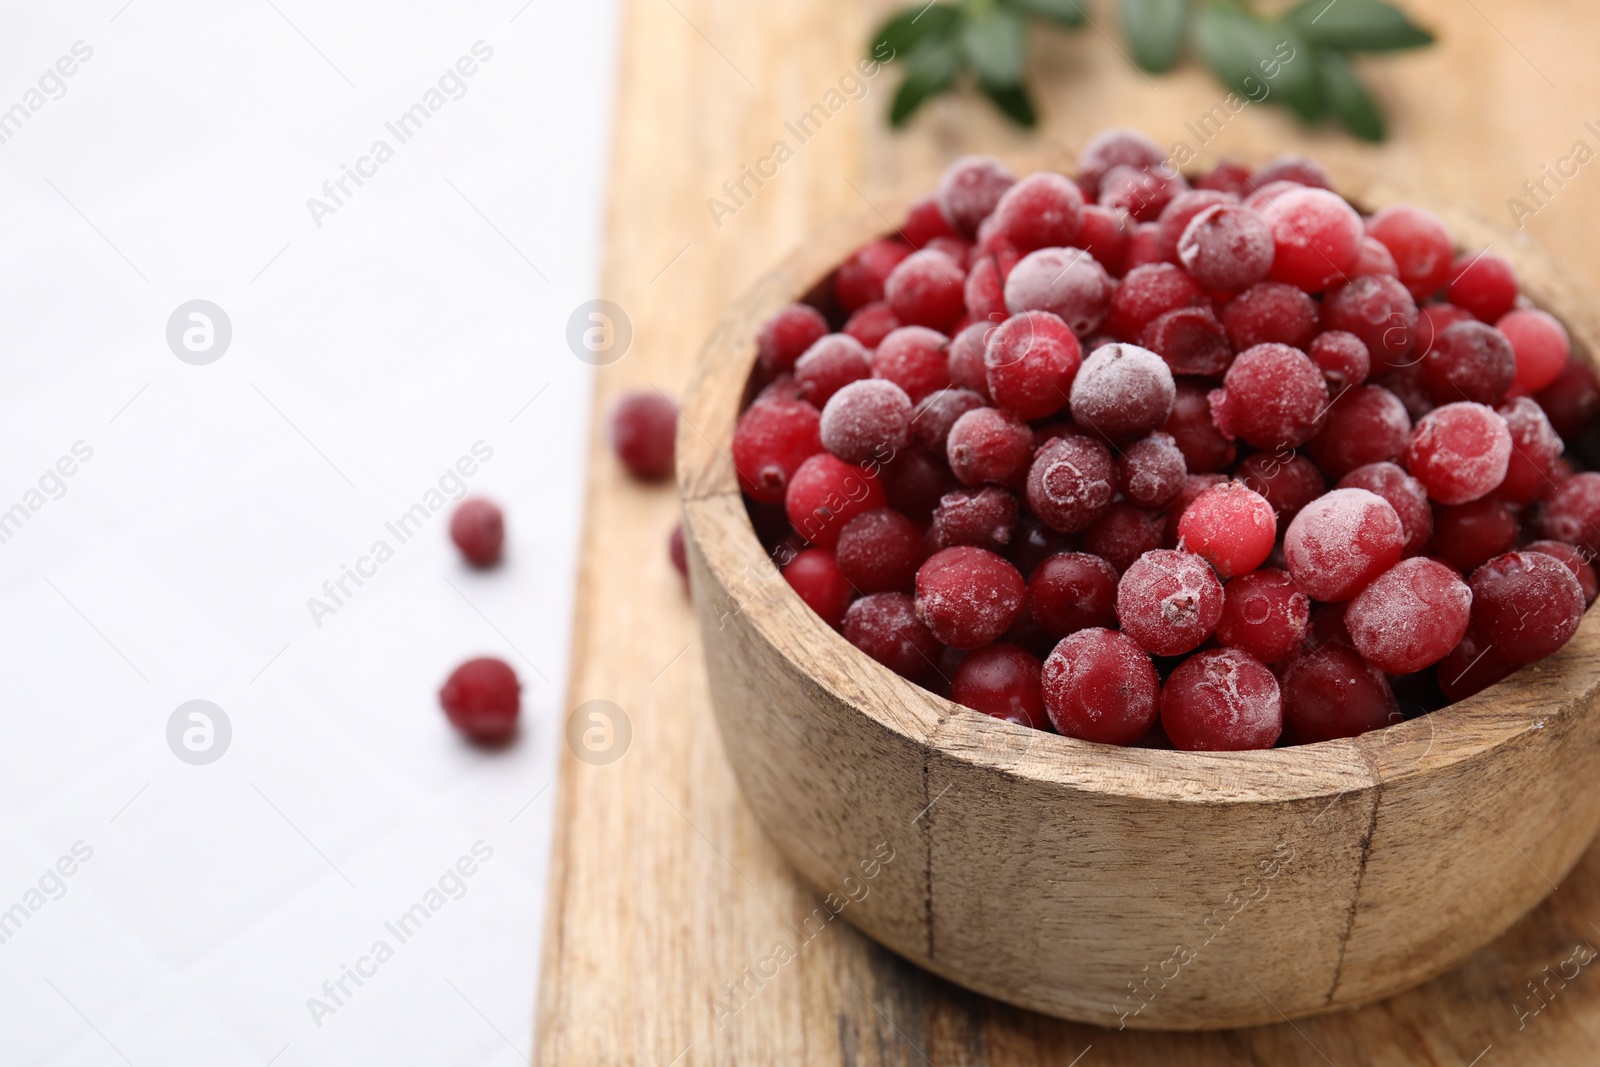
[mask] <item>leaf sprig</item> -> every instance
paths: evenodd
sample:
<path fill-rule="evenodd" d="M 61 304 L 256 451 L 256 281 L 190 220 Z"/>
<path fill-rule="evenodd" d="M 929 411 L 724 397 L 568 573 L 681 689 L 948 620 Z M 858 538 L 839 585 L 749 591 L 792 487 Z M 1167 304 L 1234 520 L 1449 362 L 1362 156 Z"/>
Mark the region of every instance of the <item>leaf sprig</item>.
<path fill-rule="evenodd" d="M 1279 16 L 1260 15 L 1237 0 L 1118 0 L 1118 17 L 1134 63 L 1154 74 L 1171 70 L 1190 49 L 1229 89 L 1256 102 L 1276 102 L 1288 107 L 1305 122 L 1333 119 L 1358 138 L 1377 142 L 1386 136 L 1385 115 L 1349 64 L 1351 54 L 1388 52 L 1427 46 L 1435 39 L 1388 0 L 1306 0 Z M 1027 33 L 1035 18 L 1074 29 L 1090 23 L 1085 0 L 958 0 L 910 7 L 887 19 L 868 44 L 876 59 L 890 55 L 902 61 L 906 73 L 891 103 L 890 122 L 902 127 L 928 98 L 955 89 L 964 74 L 1007 116 L 1022 126 L 1034 126 L 1038 117 L 1025 82 Z"/>

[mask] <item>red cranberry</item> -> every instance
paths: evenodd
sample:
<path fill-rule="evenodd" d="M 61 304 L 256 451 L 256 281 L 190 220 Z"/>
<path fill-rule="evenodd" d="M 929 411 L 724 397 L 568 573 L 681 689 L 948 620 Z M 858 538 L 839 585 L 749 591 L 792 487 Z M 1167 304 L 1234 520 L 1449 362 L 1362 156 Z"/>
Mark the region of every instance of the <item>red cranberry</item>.
<path fill-rule="evenodd" d="M 885 506 L 884 491 L 877 477 L 862 468 L 845 462 L 827 453 L 820 453 L 805 460 L 790 479 L 785 499 L 785 510 L 795 530 L 813 544 L 830 549 L 836 545 L 844 526 L 859 513 Z"/>
<path fill-rule="evenodd" d="M 784 578 L 804 602 L 831 627 L 837 628 L 842 624 L 845 611 L 855 594 L 855 589 L 844 573 L 833 551 L 822 548 L 812 548 L 800 552 L 781 569 Z"/>
<path fill-rule="evenodd" d="M 1103 558 L 1120 574 L 1125 571 L 1148 551 L 1163 548 L 1164 523 L 1162 515 L 1140 509 L 1121 501 L 1112 503 L 1082 534 L 1082 545 L 1085 550 Z"/>
<path fill-rule="evenodd" d="M 1169 263 L 1151 263 L 1130 269 L 1112 296 L 1106 326 L 1111 333 L 1121 339 L 1130 341 L 1140 336 L 1145 327 L 1156 318 L 1170 311 L 1189 306 L 1205 306 L 1209 300 L 1203 288 L 1181 268 Z"/>
<path fill-rule="evenodd" d="M 945 219 L 957 233 L 970 235 L 975 233 L 980 223 L 993 212 L 1005 193 L 1015 184 L 1016 178 L 1003 163 L 991 157 L 967 156 L 957 160 L 943 173 L 938 192 L 938 205 Z"/>
<path fill-rule="evenodd" d="M 1033 451 L 1033 435 L 1027 424 L 1011 414 L 996 408 L 980 408 L 964 414 L 958 418 L 947 435 L 947 456 L 951 470 L 959 481 L 967 485 L 993 484 L 1010 487 L 1020 487 L 1027 474 Z"/>
<path fill-rule="evenodd" d="M 1277 680 L 1268 667 L 1243 650 L 1230 648 L 1197 653 L 1178 666 L 1164 684 L 1161 699 L 1161 724 L 1168 738 L 1182 751 L 1239 751 L 1271 748 L 1283 730 L 1283 704 Z"/>
<path fill-rule="evenodd" d="M 1384 275 L 1399 278 L 1399 269 L 1392 255 L 1385 246 L 1370 236 L 1365 236 L 1362 241 L 1360 254 L 1350 272 L 1352 277 L 1367 275 Z"/>
<path fill-rule="evenodd" d="M 1154 222 L 1130 223 L 1129 239 L 1123 263 L 1125 273 L 1142 266 L 1165 264 L 1175 265 L 1175 251 L 1166 246 L 1162 240 L 1159 224 Z M 1174 259 L 1167 258 L 1170 251 Z"/>
<path fill-rule="evenodd" d="M 1512 445 L 1506 476 L 1494 493 L 1497 497 L 1515 504 L 1528 504 L 1538 499 L 1556 487 L 1549 473 L 1556 459 L 1561 454 L 1563 444 L 1538 404 L 1529 397 L 1520 397 L 1500 405 L 1497 411 L 1506 422 Z"/>
<path fill-rule="evenodd" d="M 1187 471 L 1183 455 L 1170 435 L 1163 433 L 1155 433 L 1126 447 L 1118 458 L 1118 478 L 1124 495 L 1133 505 L 1149 509 L 1162 507 L 1175 498 L 1183 486 Z"/>
<path fill-rule="evenodd" d="M 963 414 L 988 406 L 984 397 L 974 391 L 958 388 L 945 388 L 923 398 L 914 408 L 910 426 L 915 442 L 936 454 L 943 454 L 946 450 L 949 431 Z"/>
<path fill-rule="evenodd" d="M 1302 351 L 1282 344 L 1264 344 L 1240 352 L 1223 378 L 1223 388 L 1211 394 L 1211 406 L 1219 429 L 1228 437 L 1239 438 L 1258 448 L 1273 449 L 1305 443 L 1316 433 L 1317 423 L 1326 408 L 1329 397 L 1321 372 Z"/>
<path fill-rule="evenodd" d="M 1450 267 L 1448 291 L 1449 302 L 1470 312 L 1481 321 L 1492 324 L 1513 309 L 1520 290 L 1511 264 L 1496 253 L 1484 251 L 1479 253 L 1459 255 Z"/>
<path fill-rule="evenodd" d="M 875 349 L 887 335 L 903 325 L 886 301 L 878 301 L 863 306 L 852 314 L 841 331 L 868 349 Z"/>
<path fill-rule="evenodd" d="M 845 612 L 842 632 L 847 640 L 874 660 L 913 682 L 924 681 L 935 672 L 941 649 L 939 642 L 915 613 L 913 597 L 903 593 L 888 592 L 867 595 L 854 601 Z"/>
<path fill-rule="evenodd" d="M 954 259 L 942 252 L 929 249 L 913 253 L 895 267 L 885 283 L 886 300 L 896 317 L 903 323 L 930 327 L 943 331 L 949 328 L 964 312 L 965 270 Z"/>
<path fill-rule="evenodd" d="M 1360 216 L 1338 195 L 1324 189 L 1303 188 L 1284 193 L 1259 208 L 1271 227 L 1276 249 L 1271 272 L 1272 280 L 1294 285 L 1307 292 L 1319 292 L 1344 279 L 1358 257 L 1364 232 Z"/>
<path fill-rule="evenodd" d="M 1059 734 L 1087 741 L 1126 746 L 1142 738 L 1157 720 L 1160 682 L 1149 656 L 1125 634 L 1102 628 L 1087 628 L 1069 635 L 1056 646 L 1044 663 L 1041 680 L 1047 713 Z"/>
<path fill-rule="evenodd" d="M 1276 182 L 1285 181 L 1308 187 L 1330 190 L 1334 187 L 1332 178 L 1320 162 L 1303 155 L 1285 154 L 1276 157 L 1253 173 L 1251 183 L 1256 188 L 1261 188 Z"/>
<path fill-rule="evenodd" d="M 1155 352 L 1165 360 L 1174 374 L 1217 377 L 1224 373 L 1233 357 L 1224 328 L 1210 309 L 1202 307 L 1186 307 L 1167 312 L 1147 324 L 1140 337 L 1140 345 Z"/>
<path fill-rule="evenodd" d="M 1117 491 L 1116 473 L 1110 453 L 1101 443 L 1086 436 L 1074 434 L 1049 440 L 1036 451 L 1027 476 L 1026 499 L 1033 512 L 1051 528 L 1064 532 L 1079 532 L 1089 527 L 1110 504 Z"/>
<path fill-rule="evenodd" d="M 514 672 L 504 661 L 493 658 L 476 658 L 463 663 L 449 677 L 439 692 L 440 703 L 450 723 L 473 741 L 488 744 L 504 742 L 515 734 L 520 710 L 520 685 Z"/>
<path fill-rule="evenodd" d="M 1122 215 L 1091 203 L 1085 207 L 1081 226 L 1076 244 L 1084 249 L 1111 274 L 1119 275 L 1123 272 L 1130 236 Z"/>
<path fill-rule="evenodd" d="M 1284 740 L 1291 744 L 1307 744 L 1356 736 L 1402 721 L 1397 701 L 1382 671 L 1365 662 L 1354 650 L 1334 644 L 1323 644 L 1290 661 L 1283 670 L 1281 684 L 1284 718 Z"/>
<path fill-rule="evenodd" d="M 490 501 L 474 498 L 465 500 L 456 509 L 450 522 L 450 535 L 465 559 L 472 565 L 478 567 L 489 567 L 500 561 L 504 540 L 504 524 L 502 510 Z"/>
<path fill-rule="evenodd" d="M 637 479 L 647 481 L 662 479 L 670 475 L 673 467 L 677 417 L 677 409 L 670 400 L 655 391 L 640 392 L 623 395 L 612 412 L 611 439 L 614 451 L 630 474 Z"/>
<path fill-rule="evenodd" d="M 1470 578 L 1471 628 L 1480 642 L 1493 646 L 1495 656 L 1510 664 L 1528 664 L 1550 655 L 1566 644 L 1580 625 L 1585 604 L 1583 589 L 1570 569 L 1557 558 L 1537 552 L 1515 552 L 1496 557 L 1475 570 Z"/>
<path fill-rule="evenodd" d="M 806 459 L 822 450 L 819 413 L 812 405 L 800 400 L 772 400 L 756 402 L 741 415 L 733 436 L 732 455 L 742 490 L 761 503 L 778 504 L 783 502 L 792 475 Z"/>
<path fill-rule="evenodd" d="M 1429 545 L 1429 553 L 1464 573 L 1469 572 L 1488 560 L 1511 550 L 1516 542 L 1518 527 L 1516 515 L 1506 504 L 1492 497 L 1486 497 L 1463 504 L 1451 506 L 1441 505 L 1435 508 L 1433 537 Z"/>
<path fill-rule="evenodd" d="M 892 382 L 880 379 L 870 379 L 850 383 L 842 388 L 829 399 L 821 414 L 820 431 L 823 445 L 836 456 L 849 463 L 886 462 L 910 443 L 911 402 L 904 391 Z"/>
<path fill-rule="evenodd" d="M 1097 329 L 1105 319 L 1112 299 L 1113 283 L 1103 267 L 1087 251 L 1071 248 L 1045 248 L 1031 253 L 1019 262 L 1006 279 L 1004 289 L 1006 308 L 1013 314 L 1034 311 L 1048 312 L 1062 320 L 1078 336 L 1086 335 Z"/>
<path fill-rule="evenodd" d="M 1403 555 L 1408 557 L 1420 554 L 1428 546 L 1434 530 L 1433 513 L 1424 485 L 1393 462 L 1379 462 L 1360 467 L 1343 476 L 1336 486 L 1340 489 L 1365 489 L 1385 499 L 1394 509 L 1400 521 L 1405 538 Z"/>
<path fill-rule="evenodd" d="M 850 383 L 870 378 L 872 372 L 871 355 L 863 344 L 847 334 L 829 334 L 813 344 L 796 362 L 795 378 L 806 401 L 820 408 L 839 390 Z"/>
<path fill-rule="evenodd" d="M 1331 395 L 1337 396 L 1347 389 L 1362 384 L 1368 376 L 1371 368 L 1370 355 L 1365 343 L 1355 335 L 1344 331 L 1330 330 L 1317 335 L 1306 352 L 1323 373 Z"/>
<path fill-rule="evenodd" d="M 1462 400 L 1491 405 L 1498 403 L 1514 381 L 1516 363 L 1511 343 L 1497 330 L 1481 322 L 1463 321 L 1447 327 L 1439 333 L 1432 348 L 1421 361 L 1432 393 L 1441 404 Z"/>
<path fill-rule="evenodd" d="M 937 238 L 957 236 L 942 209 L 938 194 L 929 194 L 918 198 L 911 206 L 899 233 L 913 249 L 921 249 Z"/>
<path fill-rule="evenodd" d="M 1588 363 L 1578 358 L 1569 358 L 1566 365 L 1554 381 L 1536 394 L 1535 399 L 1543 409 L 1556 432 L 1565 441 L 1577 441 L 1600 413 L 1600 381 Z"/>
<path fill-rule="evenodd" d="M 1438 217 L 1423 209 L 1407 205 L 1384 208 L 1367 221 L 1366 232 L 1386 247 L 1393 257 L 1400 280 L 1417 300 L 1423 300 L 1437 292 L 1448 280 L 1453 254 L 1450 232 Z"/>
<path fill-rule="evenodd" d="M 896 511 L 885 508 L 863 512 L 844 526 L 837 545 L 836 555 L 841 572 L 851 586 L 863 593 L 909 591 L 924 557 L 922 533 L 912 521 Z"/>
<path fill-rule="evenodd" d="M 1248 573 L 1261 565 L 1271 553 L 1276 537 L 1276 519 L 1272 508 L 1265 498 L 1238 481 L 1221 483 L 1204 491 L 1187 507 L 1179 523 L 1180 547 L 1207 560 L 1222 578 Z"/>
<path fill-rule="evenodd" d="M 1372 581 L 1350 604 L 1344 617 L 1355 648 L 1369 662 L 1392 675 L 1407 674 L 1424 669 L 1444 658 L 1466 633 L 1474 595 L 1456 571 L 1428 558 L 1416 557 L 1401 562 Z"/>
<path fill-rule="evenodd" d="M 1600 473 L 1582 472 L 1562 481 L 1545 500 L 1535 514 L 1534 528 L 1544 537 L 1576 546 L 1593 558 L 1600 550 Z"/>
<path fill-rule="evenodd" d="M 759 359 L 763 368 L 770 376 L 791 371 L 797 359 L 813 344 L 829 332 L 828 322 L 817 309 L 804 304 L 793 304 L 779 310 L 765 322 L 758 332 Z"/>
<path fill-rule="evenodd" d="M 1348 332 L 1360 338 L 1367 347 L 1371 366 L 1393 368 L 1407 363 L 1416 342 L 1418 311 L 1412 295 L 1396 278 L 1386 275 L 1359 276 L 1330 292 L 1323 302 L 1322 325 L 1324 329 Z"/>
<path fill-rule="evenodd" d="M 1317 304 L 1310 296 L 1295 287 L 1275 282 L 1262 282 L 1247 289 L 1230 301 L 1222 311 L 1221 320 L 1234 351 L 1242 351 L 1265 343 L 1278 343 L 1304 349 L 1318 332 L 1319 316 Z"/>
<path fill-rule="evenodd" d="M 1194 218 L 1215 205 L 1239 205 L 1239 196 L 1219 191 L 1196 188 L 1178 194 L 1163 208 L 1157 221 L 1160 242 L 1163 248 L 1163 260 L 1170 262 L 1180 262 L 1177 252 L 1179 241 Z"/>
<path fill-rule="evenodd" d="M 1224 191 L 1242 197 L 1252 191 L 1251 170 L 1242 163 L 1230 160 L 1222 160 L 1208 173 L 1195 182 L 1195 188 Z"/>
<path fill-rule="evenodd" d="M 880 239 L 860 248 L 837 269 L 834 279 L 834 292 L 841 306 L 848 312 L 854 313 L 863 308 L 883 300 L 885 280 L 897 265 L 912 252 L 911 247 L 898 239 Z"/>
<path fill-rule="evenodd" d="M 1175 402 L 1175 383 L 1170 369 L 1160 357 L 1146 349 L 1130 344 L 1108 344 L 1094 351 L 1084 362 L 1071 384 L 1070 401 L 1074 419 L 1079 425 L 1113 441 L 1125 441 L 1145 435 L 1162 426 L 1170 415 Z"/>
<path fill-rule="evenodd" d="M 1573 546 L 1562 542 L 1550 540 L 1538 540 L 1529 544 L 1524 551 L 1540 552 L 1558 559 L 1571 570 L 1578 580 L 1584 595 L 1585 605 L 1592 604 L 1600 592 L 1600 579 L 1586 554 Z"/>
<path fill-rule="evenodd" d="M 1503 680 L 1516 670 L 1518 665 L 1506 661 L 1497 656 L 1492 646 L 1480 641 L 1469 629 L 1467 636 L 1436 668 L 1440 688 L 1450 701 L 1463 700 Z"/>
<path fill-rule="evenodd" d="M 1362 489 L 1337 489 L 1308 504 L 1288 526 L 1284 546 L 1287 568 L 1297 586 L 1316 600 L 1334 602 L 1350 600 L 1378 576 L 1400 561 L 1405 539 L 1396 511 L 1381 497 Z"/>
<path fill-rule="evenodd" d="M 1060 410 L 1067 402 L 1069 391 L 1082 363 L 1081 349 L 1077 338 L 1060 318 L 1045 311 L 1027 311 L 1012 317 L 989 333 L 985 357 L 988 392 L 995 403 L 1023 419 L 1039 419 Z"/>
<path fill-rule="evenodd" d="M 1337 479 L 1359 467 L 1374 463 L 1394 460 L 1404 452 L 1413 428 L 1404 406 L 1395 395 L 1381 386 L 1357 386 L 1339 397 L 1329 406 L 1320 429 L 1306 446 L 1311 458 L 1329 477 Z"/>
<path fill-rule="evenodd" d="M 1425 416 L 1415 427 L 1403 461 L 1410 473 L 1424 484 L 1433 500 L 1446 504 L 1464 503 L 1488 494 L 1504 479 L 1511 451 L 1511 438 L 1504 419 L 1490 408 L 1480 404 L 1462 402 L 1444 405 Z"/>
<path fill-rule="evenodd" d="M 1277 517 L 1281 529 L 1305 506 L 1325 492 L 1327 485 L 1321 470 L 1302 454 L 1280 451 L 1271 453 L 1259 451 L 1248 456 L 1239 464 L 1234 477 L 1251 490 L 1265 498 Z"/>
<path fill-rule="evenodd" d="M 986 550 L 969 546 L 959 546 L 940 550 L 923 563 L 916 576 L 916 613 L 942 643 L 958 649 L 975 649 L 1001 638 L 1016 620 L 1024 604 L 1026 587 L 1019 572 L 1010 562 Z"/>
<path fill-rule="evenodd" d="M 985 358 L 988 334 L 995 327 L 993 322 L 976 322 L 958 333 L 952 340 L 948 349 L 948 375 L 952 386 L 958 389 L 969 390 L 989 399 Z"/>
<path fill-rule="evenodd" d="M 1175 550 L 1180 540 L 1179 528 L 1182 516 L 1192 502 L 1213 485 L 1220 484 L 1228 480 L 1226 476 L 1218 473 L 1192 473 L 1186 477 L 1180 492 L 1168 508 L 1163 535 L 1163 547 Z"/>
<path fill-rule="evenodd" d="M 1148 136 L 1138 131 L 1126 128 L 1110 128 L 1097 134 L 1086 143 L 1079 155 L 1079 170 L 1083 180 L 1093 187 L 1097 187 L 1103 176 L 1115 166 L 1125 165 L 1138 169 L 1149 169 L 1165 163 L 1167 154 Z"/>
<path fill-rule="evenodd" d="M 1034 516 L 1023 511 L 1015 532 L 1009 556 L 1024 576 L 1031 576 L 1039 564 L 1052 555 L 1075 551 L 1078 547 L 1078 537 L 1053 530 Z"/>
<path fill-rule="evenodd" d="M 949 387 L 948 356 L 949 338 L 927 327 L 909 326 L 895 330 L 883 339 L 872 358 L 872 373 L 874 377 L 887 380 L 899 386 L 914 403 L 933 393 Z"/>
<path fill-rule="evenodd" d="M 1028 584 L 1027 605 L 1032 616 L 1052 639 L 1059 639 L 1083 629 L 1115 626 L 1115 599 L 1119 573 L 1108 562 L 1099 556 L 1081 552 L 1063 552 L 1044 559 L 1034 570 Z"/>
<path fill-rule="evenodd" d="M 1060 174 L 1048 172 L 1037 172 L 1022 179 L 1008 189 L 997 203 L 994 213 L 998 230 L 1021 250 L 1027 251 L 1049 247 L 1063 247 L 1074 243 L 1080 228 L 1084 207 L 1084 198 L 1078 186 Z"/>
<path fill-rule="evenodd" d="M 1211 635 L 1221 615 L 1224 598 L 1222 587 L 1209 566 L 1198 556 L 1182 551 L 1157 550 L 1149 552 L 1127 569 L 1118 585 L 1117 614 L 1124 631 L 1150 654 L 1174 657 L 1195 649 Z"/>
<path fill-rule="evenodd" d="M 974 651 L 963 660 L 952 681 L 951 700 L 992 717 L 1038 729 L 1045 729 L 1048 725 L 1041 685 L 1042 665 L 1038 659 L 1023 649 L 1011 644 L 999 643 Z"/>
<path fill-rule="evenodd" d="M 1516 365 L 1515 386 L 1530 393 L 1543 389 L 1557 379 L 1566 365 L 1570 352 L 1570 340 L 1564 326 L 1546 311 L 1530 308 L 1511 310 L 1494 324 L 1512 345 Z"/>
<path fill-rule="evenodd" d="M 964 286 L 964 303 L 967 312 L 975 322 L 986 326 L 994 323 L 1003 322 L 1008 315 L 1004 294 L 1005 274 L 996 258 L 987 254 L 978 259 L 969 271 Z"/>
<path fill-rule="evenodd" d="M 1175 171 L 1164 174 L 1162 168 L 1143 169 L 1125 165 L 1119 165 L 1110 169 L 1101 177 L 1098 201 L 1101 206 L 1126 212 L 1133 219 L 1140 222 L 1152 222 L 1175 196 L 1187 189 L 1187 181 Z"/>
<path fill-rule="evenodd" d="M 1310 625 L 1311 606 L 1309 598 L 1295 587 L 1289 575 L 1283 570 L 1263 568 L 1235 578 L 1224 585 L 1224 607 L 1216 628 L 1216 637 L 1225 646 L 1241 649 L 1265 663 L 1273 663 L 1300 652 L 1306 642 Z"/>
<path fill-rule="evenodd" d="M 1271 269 L 1274 257 L 1274 235 L 1266 221 L 1251 209 L 1235 204 L 1220 204 L 1208 208 L 1196 216 L 1184 231 L 1176 246 L 1179 260 L 1199 284 L 1210 290 L 1229 292 L 1241 290 L 1265 279 Z"/>
<path fill-rule="evenodd" d="M 962 545 L 971 545 L 999 553 L 1004 551 L 1011 541 L 1020 514 L 1016 497 L 1003 489 L 987 485 L 980 489 L 962 489 L 946 494 L 933 514 L 930 534 L 933 544 L 939 549 Z"/>
<path fill-rule="evenodd" d="M 1236 448 L 1216 427 L 1212 416 L 1208 386 L 1191 379 L 1177 379 L 1175 385 L 1174 410 L 1161 430 L 1174 438 L 1190 472 L 1213 472 L 1232 465 L 1236 456 Z"/>
<path fill-rule="evenodd" d="M 927 523 L 944 495 L 959 486 L 944 460 L 919 449 L 910 449 L 883 466 L 880 477 L 890 506 L 918 523 Z"/>

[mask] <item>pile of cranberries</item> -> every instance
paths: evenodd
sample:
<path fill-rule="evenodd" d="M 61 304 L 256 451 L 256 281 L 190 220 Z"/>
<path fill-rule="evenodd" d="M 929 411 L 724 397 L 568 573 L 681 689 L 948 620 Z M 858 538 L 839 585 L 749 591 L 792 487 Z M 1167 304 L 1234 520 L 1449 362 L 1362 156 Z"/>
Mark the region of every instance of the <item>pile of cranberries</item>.
<path fill-rule="evenodd" d="M 850 642 L 900 674 L 989 715 L 1091 741 L 1195 750 L 1244 750 L 1354 736 L 1458 700 L 1563 647 L 1597 592 L 1591 558 L 1600 545 L 1600 473 L 1580 473 L 1569 456 L 1600 414 L 1600 384 L 1557 320 L 1522 298 L 1511 265 L 1488 250 L 1459 253 L 1438 217 L 1407 205 L 1364 216 L 1338 195 L 1316 161 L 1285 156 L 1254 172 L 1231 162 L 1187 180 L 1145 136 L 1113 129 L 1085 147 L 1078 178 L 1040 172 L 1018 179 L 997 159 L 961 158 L 891 236 L 865 244 L 840 265 L 815 303 L 783 307 L 761 329 L 754 396 L 738 423 L 731 454 L 756 528 L 797 594 Z"/>

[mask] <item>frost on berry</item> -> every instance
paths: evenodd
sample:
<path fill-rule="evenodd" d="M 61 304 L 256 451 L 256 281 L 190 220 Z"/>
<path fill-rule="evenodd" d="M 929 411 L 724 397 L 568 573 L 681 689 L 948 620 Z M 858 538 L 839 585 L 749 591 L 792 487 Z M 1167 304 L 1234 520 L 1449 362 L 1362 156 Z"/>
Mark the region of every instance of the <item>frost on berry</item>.
<path fill-rule="evenodd" d="M 1117 613 L 1124 632 L 1152 655 L 1173 656 L 1189 652 L 1210 636 L 1220 618 L 1224 599 L 1222 586 L 1210 567 L 1201 558 L 1187 552 L 1164 550 L 1149 551 L 1125 572 L 1118 586 Z"/>
<path fill-rule="evenodd" d="M 1033 512 L 1053 529 L 1068 533 L 1084 530 L 1109 506 L 1117 491 L 1116 471 L 1110 452 L 1103 444 L 1084 435 L 1073 434 L 1049 440 L 1037 450 L 1027 476 L 1026 499 Z"/>
<path fill-rule="evenodd" d="M 1198 653 L 1181 663 L 1166 680 L 1161 697 L 1161 723 L 1166 734 L 1178 749 L 1186 751 L 1239 751 L 1271 748 L 1283 730 L 1283 707 L 1279 685 L 1270 668 L 1240 649 L 1229 648 Z"/>
<path fill-rule="evenodd" d="M 1091 333 L 1104 321 L 1111 301 L 1113 283 L 1104 268 L 1086 250 L 1073 248 L 1043 248 L 1024 257 L 1005 279 L 1004 292 L 1006 309 L 1013 315 L 1029 311 L 1045 311 L 1059 317 L 1080 337 Z"/>
<path fill-rule="evenodd" d="M 1442 406 L 1429 413 L 1416 425 L 1404 456 L 1403 464 L 1427 489 L 1432 499 L 1442 504 L 1460 504 L 1486 495 L 1502 482 L 1507 471 L 1512 447 L 1510 432 L 1504 419 L 1492 409 L 1481 404 L 1461 402 Z"/>
<path fill-rule="evenodd" d="M 1172 371 L 1159 355 L 1136 345 L 1115 343 L 1102 346 L 1091 353 L 1078 372 L 1072 384 L 1070 398 L 1074 420 L 1082 427 L 1114 441 L 1124 441 L 1147 434 L 1163 425 L 1172 411 L 1176 394 Z"/>
<path fill-rule="evenodd" d="M 1424 669 L 1444 658 L 1466 633 L 1474 595 L 1455 570 L 1425 557 L 1406 559 L 1372 581 L 1350 604 L 1344 618 L 1356 650 L 1370 663 L 1393 675 L 1407 674 Z"/>
<path fill-rule="evenodd" d="M 1348 600 L 1400 560 L 1405 540 L 1403 530 L 1395 510 L 1382 497 L 1363 489 L 1336 489 L 1306 506 L 1289 525 L 1285 536 L 1284 551 L 1288 569 L 1296 584 L 1315 600 L 1333 602 Z"/>

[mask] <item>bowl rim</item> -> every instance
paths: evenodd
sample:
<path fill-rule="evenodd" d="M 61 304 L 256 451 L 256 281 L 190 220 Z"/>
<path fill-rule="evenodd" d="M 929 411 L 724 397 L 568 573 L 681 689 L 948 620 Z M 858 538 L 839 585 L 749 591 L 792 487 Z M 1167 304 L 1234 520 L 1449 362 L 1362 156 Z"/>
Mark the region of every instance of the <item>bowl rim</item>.
<path fill-rule="evenodd" d="M 817 295 L 849 252 L 874 238 L 890 235 L 913 201 L 935 187 L 930 179 L 868 201 L 867 207 L 833 223 L 791 252 L 728 307 L 703 349 L 680 408 L 676 478 L 687 536 L 736 614 L 836 701 L 936 755 L 1005 774 L 1101 795 L 1199 803 L 1275 803 L 1343 795 L 1485 760 L 1500 745 L 1517 743 L 1586 708 L 1600 681 L 1600 612 L 1586 611 L 1579 630 L 1562 650 L 1469 698 L 1358 737 L 1246 752 L 1199 752 L 1104 745 L 999 720 L 962 706 L 891 671 L 851 644 L 800 601 L 763 548 L 748 515 L 730 457 L 733 429 L 750 395 L 757 358 L 756 330 L 778 307 Z M 1513 264 L 1528 300 L 1555 315 L 1568 329 L 1573 353 L 1593 364 L 1600 349 L 1600 299 L 1540 249 L 1501 230 L 1468 209 L 1389 183 L 1361 167 L 1329 165 L 1337 190 L 1366 215 L 1401 202 L 1419 206 L 1443 218 L 1460 248 L 1493 248 Z M 1019 176 L 1046 168 L 1072 175 L 1058 155 L 1004 158 Z M 760 586 L 734 593 L 728 577 L 755 568 Z"/>

